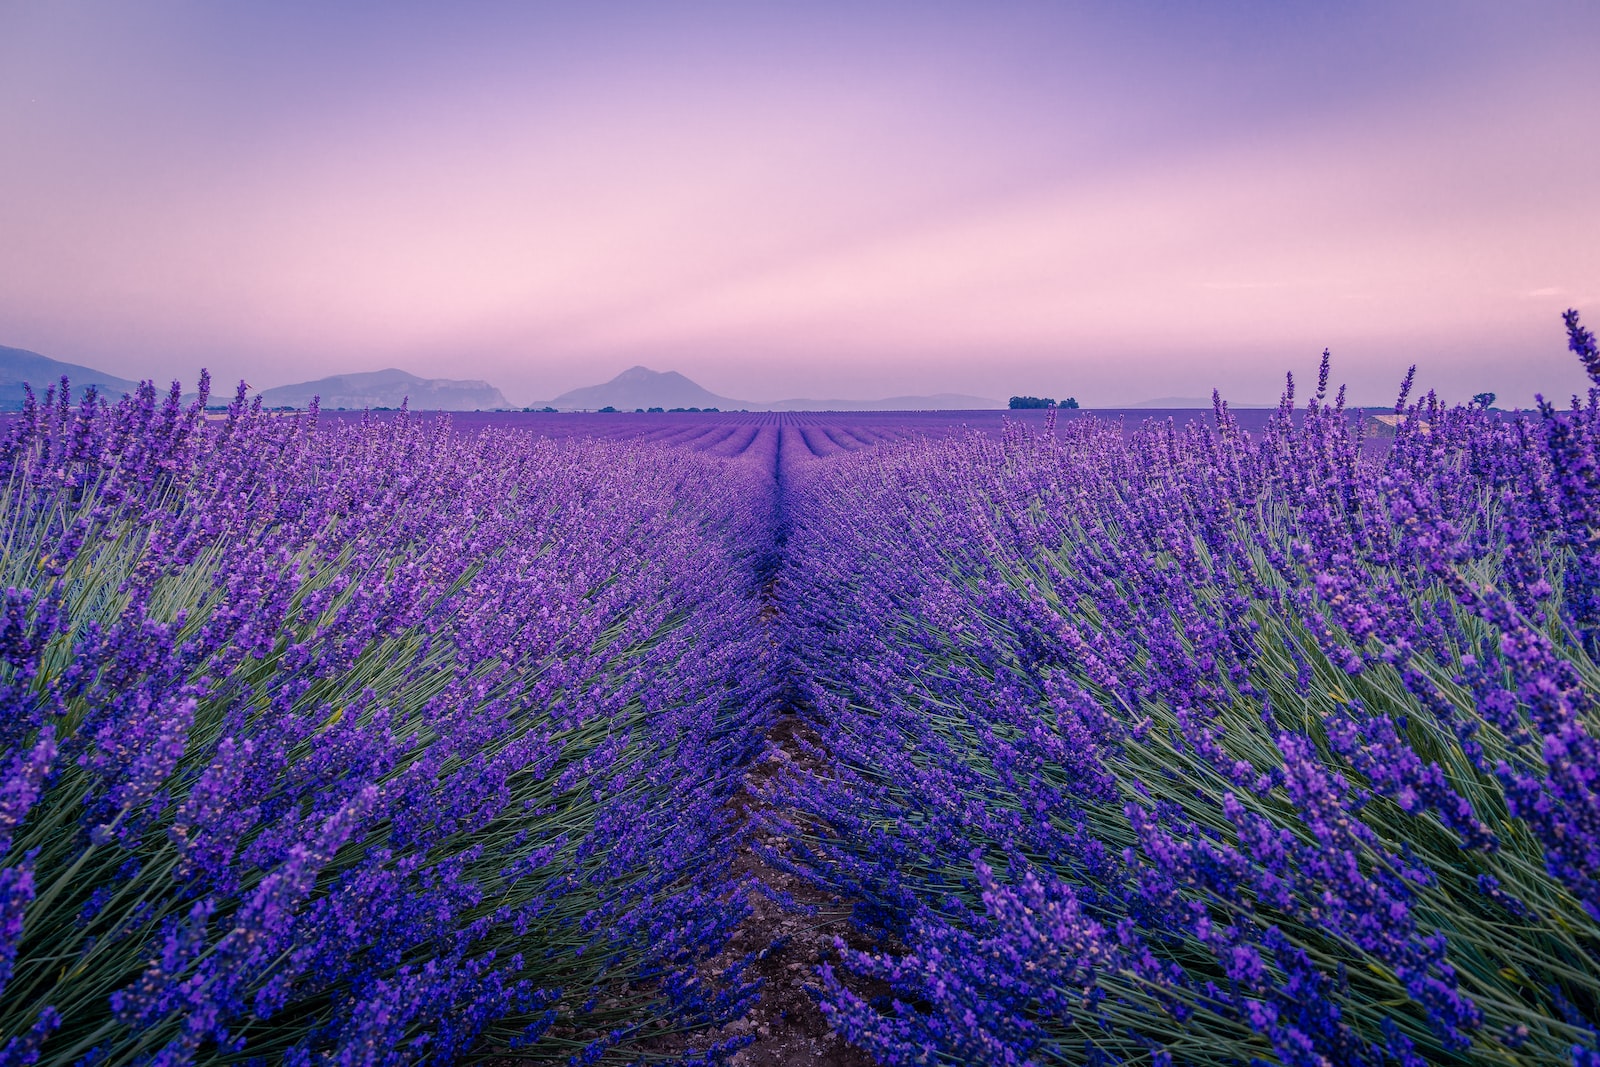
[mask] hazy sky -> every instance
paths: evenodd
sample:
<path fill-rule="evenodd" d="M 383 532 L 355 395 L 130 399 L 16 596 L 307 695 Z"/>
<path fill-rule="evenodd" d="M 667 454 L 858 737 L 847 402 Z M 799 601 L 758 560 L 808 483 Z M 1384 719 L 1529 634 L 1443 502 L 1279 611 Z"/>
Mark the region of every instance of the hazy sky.
<path fill-rule="evenodd" d="M 721 394 L 754 399 L 936 392 L 1073 394 L 1096 405 L 1222 390 L 1241 401 L 1275 398 L 1284 369 L 1310 374 L 1324 345 L 1361 402 L 1389 402 L 1408 363 L 1450 400 L 1491 389 L 1508 405 L 1585 386 L 1558 317 L 1570 305 L 1600 327 L 1600 3 L 1337 3 L 603 4 L 44 3 L 0 0 L 0 341 L 130 377 L 193 378 L 199 367 L 261 387 L 390 365 L 428 376 L 488 378 L 520 403 L 607 379 L 632 364 L 680 370 Z"/>

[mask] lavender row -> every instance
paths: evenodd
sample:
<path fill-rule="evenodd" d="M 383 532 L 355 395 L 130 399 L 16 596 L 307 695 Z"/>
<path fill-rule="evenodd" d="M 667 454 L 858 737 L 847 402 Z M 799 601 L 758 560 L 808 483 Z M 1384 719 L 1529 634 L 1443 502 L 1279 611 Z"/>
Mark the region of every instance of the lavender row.
<path fill-rule="evenodd" d="M 1006 424 L 1039 428 L 1047 421 L 1058 422 L 1088 416 L 1121 423 L 1130 429 L 1150 418 L 1176 418 L 1181 424 L 1204 413 L 1194 409 L 1020 409 L 841 412 L 668 412 L 664 413 L 528 412 L 453 412 L 450 419 L 458 432 L 474 433 L 486 429 L 519 431 L 556 440 L 581 439 L 673 445 L 720 455 L 738 455 L 763 435 L 776 434 L 781 427 L 797 435 L 796 444 L 819 459 L 892 441 L 966 436 L 971 431 L 998 432 Z M 1240 427 L 1257 433 L 1276 415 L 1272 409 L 1246 408 L 1233 413 Z M 398 416 L 389 410 L 372 413 L 321 412 L 324 424 L 354 423 L 366 419 L 384 421 Z M 1392 428 L 1376 420 L 1372 411 L 1351 412 L 1376 433 L 1389 434 Z"/>
<path fill-rule="evenodd" d="M 755 596 L 756 570 L 770 555 L 771 474 L 759 464 L 643 447 L 557 443 L 492 429 L 470 437 L 406 416 L 317 427 L 317 416 L 278 417 L 236 401 L 223 419 L 148 389 L 112 408 L 88 395 L 74 408 L 64 387 L 12 423 L 0 455 L 0 590 L 0 1063 L 443 1062 L 500 1048 L 538 1059 L 590 1062 L 620 1057 L 651 1037 L 735 1018 L 755 993 L 738 965 L 713 976 L 704 966 L 745 912 L 729 866 L 737 843 L 726 805 L 772 704 Z"/>
<path fill-rule="evenodd" d="M 849 950 L 820 972 L 824 1007 L 836 1027 L 884 1063 L 1597 1063 L 1600 974 L 1600 474 L 1600 390 L 1570 408 L 1506 416 L 1402 398 L 1393 448 L 1374 452 L 1326 387 L 1326 362 L 1314 400 L 1296 412 L 1292 381 L 1276 418 L 1252 435 L 1219 403 L 1210 426 L 1152 422 L 1132 434 L 1096 418 L 877 450 L 798 467 L 791 476 L 785 610 L 804 656 L 820 771 L 791 777 L 793 848 L 773 856 L 856 901 L 855 922 L 877 947 Z M 1593 338 L 1569 317 L 1571 344 L 1600 379 Z"/>

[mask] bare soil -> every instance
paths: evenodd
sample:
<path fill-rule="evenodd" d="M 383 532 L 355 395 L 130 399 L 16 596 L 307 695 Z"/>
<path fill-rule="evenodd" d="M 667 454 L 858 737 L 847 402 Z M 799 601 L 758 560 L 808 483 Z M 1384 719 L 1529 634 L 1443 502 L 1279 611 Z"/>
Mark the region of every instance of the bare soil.
<path fill-rule="evenodd" d="M 733 1067 L 873 1067 L 876 1061 L 832 1032 L 814 997 L 817 965 L 835 956 L 834 938 L 841 938 L 852 948 L 868 948 L 867 940 L 850 926 L 851 902 L 829 894 L 804 879 L 764 862 L 763 849 L 782 855 L 788 843 L 782 836 L 759 835 L 760 814 L 781 809 L 777 780 L 789 769 L 826 775 L 826 768 L 802 746 L 816 748 L 819 738 L 792 706 L 779 715 L 767 736 L 766 751 L 747 772 L 742 790 L 731 801 L 735 830 L 749 842 L 732 869 L 736 882 L 750 886 L 745 893 L 751 911 L 721 952 L 699 968 L 707 976 L 724 971 L 743 958 L 767 950 L 745 973 L 764 982 L 759 997 L 747 1012 L 721 1030 L 664 1036 L 645 1041 L 638 1050 L 651 1060 L 668 1059 L 732 1036 L 751 1036 L 752 1042 L 729 1057 Z M 776 632 L 779 621 L 775 576 L 762 589 L 762 619 Z M 875 983 L 852 982 L 858 994 L 870 996 L 887 993 Z M 760 889 L 762 885 L 776 897 L 794 900 L 800 908 L 785 907 Z M 495 1067 L 512 1067 L 517 1061 L 511 1057 L 487 1061 Z"/>
<path fill-rule="evenodd" d="M 751 911 L 720 955 L 706 965 L 709 971 L 721 970 L 751 953 L 769 950 L 751 967 L 750 976 L 764 981 L 759 998 L 746 1014 L 727 1026 L 730 1033 L 751 1036 L 753 1041 L 730 1058 L 734 1067 L 873 1067 L 874 1059 L 848 1044 L 829 1027 L 814 995 L 817 965 L 833 956 L 836 936 L 856 947 L 848 924 L 851 902 L 828 894 L 806 880 L 765 862 L 763 850 L 781 855 L 789 844 L 782 836 L 759 836 L 760 813 L 777 810 L 782 803 L 775 787 L 785 771 L 826 772 L 800 742 L 815 750 L 819 737 L 804 724 L 795 706 L 784 707 L 768 734 L 765 754 L 747 773 L 742 791 L 732 801 L 738 831 L 749 835 L 747 847 L 735 865 L 734 876 L 752 886 L 746 893 Z M 762 618 L 776 639 L 782 616 L 776 589 L 781 578 L 774 573 L 761 588 Z M 777 897 L 795 900 L 803 909 L 786 907 L 761 890 L 761 885 Z"/>
<path fill-rule="evenodd" d="M 766 864 L 754 848 L 740 859 L 736 873 L 765 884 L 771 890 L 815 909 L 814 915 L 788 910 L 754 887 L 748 892 L 752 912 L 719 958 L 710 965 L 714 970 L 781 940 L 782 944 L 754 965 L 751 976 L 765 980 L 759 1000 L 745 1016 L 729 1025 L 729 1033 L 753 1035 L 754 1043 L 734 1054 L 730 1062 L 739 1067 L 787 1067 L 809 1063 L 826 1067 L 870 1067 L 875 1062 L 863 1052 L 848 1045 L 830 1029 L 811 992 L 817 965 L 833 954 L 833 938 L 848 935 L 849 902 L 828 895 L 802 879 Z M 742 822 L 748 824 L 753 813 L 771 804 L 770 785 L 786 763 L 808 761 L 795 740 L 807 732 L 795 717 L 785 716 L 774 726 L 768 756 L 750 772 L 745 792 L 738 800 Z M 784 839 L 770 836 L 760 843 L 776 850 L 783 849 Z"/>

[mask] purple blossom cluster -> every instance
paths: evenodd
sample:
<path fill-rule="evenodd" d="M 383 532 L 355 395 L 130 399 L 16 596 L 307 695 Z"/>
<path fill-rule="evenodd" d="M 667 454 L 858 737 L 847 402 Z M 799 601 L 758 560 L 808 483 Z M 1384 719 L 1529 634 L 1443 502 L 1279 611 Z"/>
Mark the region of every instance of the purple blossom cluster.
<path fill-rule="evenodd" d="M 1365 1064 L 1597 1062 L 1600 967 L 1600 387 L 1569 408 L 1504 414 L 1402 395 L 1389 447 L 1373 447 L 1368 420 L 1328 394 L 1327 354 L 1314 397 L 1299 407 L 1291 378 L 1278 411 L 1251 431 L 1219 399 L 1209 421 L 1151 420 L 1134 430 L 1092 416 L 884 446 L 820 462 L 796 462 L 787 476 L 783 609 L 817 746 L 789 775 L 791 815 L 769 821 L 795 843 L 771 857 L 854 902 L 856 935 L 820 973 L 822 1006 L 834 1026 L 883 1063 L 1202 1063 Z M 1572 348 L 1594 372 L 1593 341 L 1570 315 Z"/>
<path fill-rule="evenodd" d="M 1326 352 L 1313 398 L 1297 406 L 1292 378 L 1276 411 L 1127 424 L 1082 412 L 523 417 L 468 426 L 398 412 L 336 418 L 264 412 L 238 395 L 223 415 L 146 386 L 117 405 L 57 388 L 0 431 L 0 1064 L 437 1063 L 494 1055 L 576 1064 L 666 1057 L 718 1063 L 746 1042 L 721 1030 L 759 995 L 747 961 L 713 963 L 748 912 L 738 857 L 747 846 L 853 904 L 853 934 L 816 973 L 823 1010 L 835 1028 L 882 1063 L 1600 1064 L 1600 371 L 1593 336 L 1568 314 L 1568 344 L 1598 383 L 1585 400 L 1509 414 L 1401 395 L 1391 432 L 1329 394 Z M 777 806 L 742 828 L 736 796 L 785 710 L 807 717 L 808 758 L 783 762 Z"/>
<path fill-rule="evenodd" d="M 88 392 L 74 405 L 65 382 L 0 430 L 0 937 L 0 1064 L 441 1063 L 496 1050 L 558 1062 L 615 1060 L 651 1037 L 734 1019 L 756 994 L 740 963 L 716 973 L 707 964 L 746 912 L 732 861 L 740 844 L 729 803 L 773 713 L 775 671 L 755 592 L 771 559 L 771 463 L 633 443 L 555 442 L 493 427 L 471 436 L 407 414 L 334 423 L 264 412 L 238 396 L 223 415 L 207 415 L 207 382 L 193 403 L 148 387 L 112 406 Z M 739 1044 L 711 1037 L 694 1053 L 709 1062 Z"/>

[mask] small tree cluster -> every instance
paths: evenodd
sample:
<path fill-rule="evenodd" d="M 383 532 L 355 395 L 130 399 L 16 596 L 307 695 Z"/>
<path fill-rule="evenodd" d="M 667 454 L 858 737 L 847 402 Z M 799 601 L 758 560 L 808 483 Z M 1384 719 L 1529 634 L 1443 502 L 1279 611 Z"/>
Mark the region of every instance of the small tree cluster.
<path fill-rule="evenodd" d="M 1079 405 L 1075 398 L 1069 397 L 1059 403 L 1053 398 L 1042 398 L 1030 396 L 1013 396 L 1009 399 L 1008 408 L 1015 409 L 1055 408 L 1077 409 Z"/>

